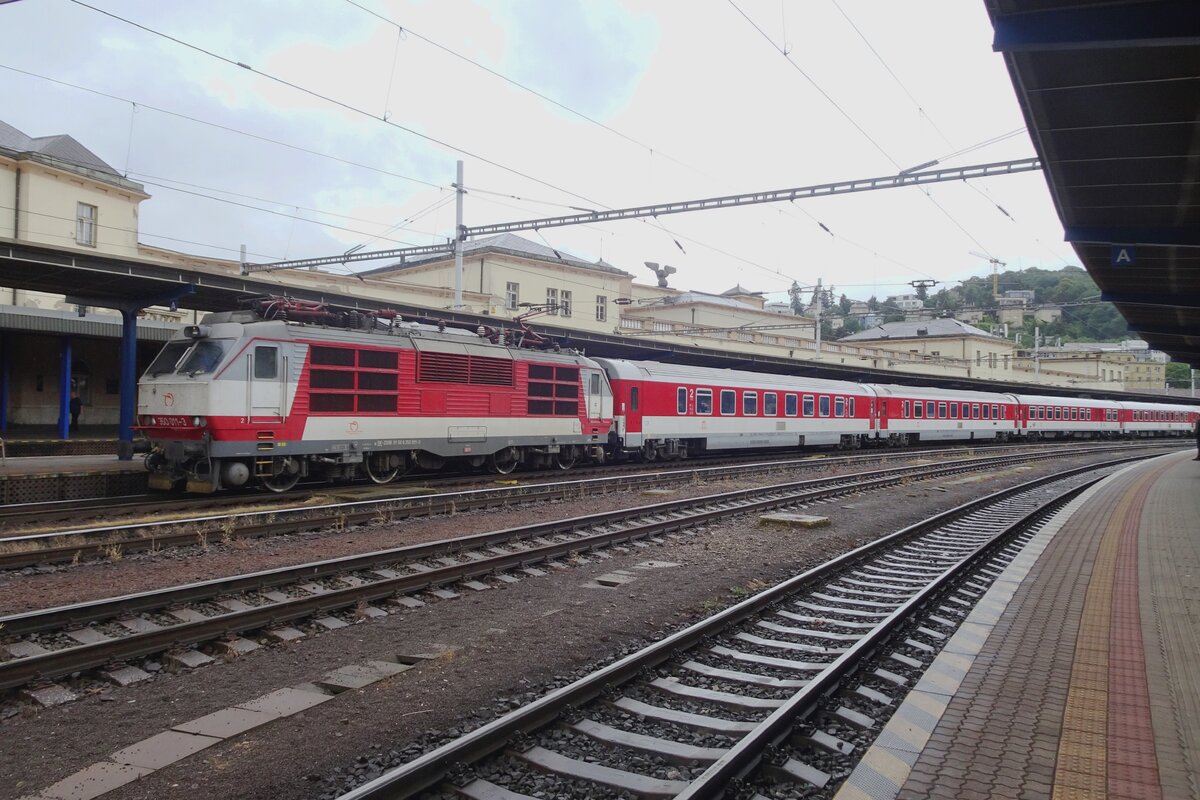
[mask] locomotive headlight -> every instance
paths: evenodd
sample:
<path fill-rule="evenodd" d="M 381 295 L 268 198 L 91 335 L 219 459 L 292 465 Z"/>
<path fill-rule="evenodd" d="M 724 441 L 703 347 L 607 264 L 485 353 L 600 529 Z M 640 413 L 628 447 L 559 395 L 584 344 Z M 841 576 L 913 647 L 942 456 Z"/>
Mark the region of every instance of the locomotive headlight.
<path fill-rule="evenodd" d="M 197 427 L 201 427 L 205 425 L 207 420 L 203 417 L 197 416 L 192 418 L 192 422 L 193 426 Z"/>

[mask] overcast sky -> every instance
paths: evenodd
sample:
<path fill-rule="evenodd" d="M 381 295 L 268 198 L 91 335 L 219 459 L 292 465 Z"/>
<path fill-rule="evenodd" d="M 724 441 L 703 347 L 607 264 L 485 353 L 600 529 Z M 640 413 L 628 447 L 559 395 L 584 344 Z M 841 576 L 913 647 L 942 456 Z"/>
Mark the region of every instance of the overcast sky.
<path fill-rule="evenodd" d="M 882 176 L 938 158 L 948 168 L 1035 156 L 981 0 L 576 0 L 206 0 L 198 3 L 110 0 L 20 0 L 0 6 L 0 118 L 32 137 L 68 133 L 154 196 L 140 207 L 141 242 L 233 260 L 244 243 L 255 261 L 332 255 L 356 246 L 375 249 L 442 242 L 454 232 L 454 161 L 465 161 L 466 225 L 555 216 L 577 208 L 613 208 Z M 602 259 L 651 283 L 644 260 L 674 265 L 673 287 L 720 292 L 736 284 L 779 297 L 794 280 L 809 286 L 820 278 L 855 299 L 909 292 L 908 281 L 931 278 L 948 284 L 992 270 L 983 252 L 1015 269 L 1079 264 L 1063 235 L 1041 172 L 909 188 L 519 234 L 589 260 Z M 996 144 L 952 155 L 1014 132 Z M 371 269 L 387 262 L 363 262 L 350 268 Z"/>

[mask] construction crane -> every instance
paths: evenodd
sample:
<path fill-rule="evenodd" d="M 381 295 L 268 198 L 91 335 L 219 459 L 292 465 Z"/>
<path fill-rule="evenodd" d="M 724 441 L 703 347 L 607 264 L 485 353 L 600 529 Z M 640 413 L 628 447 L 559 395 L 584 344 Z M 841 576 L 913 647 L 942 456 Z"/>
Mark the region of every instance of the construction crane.
<path fill-rule="evenodd" d="M 998 273 L 1000 267 L 1005 267 L 1006 263 L 994 257 L 975 251 L 968 251 L 970 255 L 989 261 L 992 265 L 992 293 L 994 299 L 999 300 L 1000 298 L 999 290 Z"/>

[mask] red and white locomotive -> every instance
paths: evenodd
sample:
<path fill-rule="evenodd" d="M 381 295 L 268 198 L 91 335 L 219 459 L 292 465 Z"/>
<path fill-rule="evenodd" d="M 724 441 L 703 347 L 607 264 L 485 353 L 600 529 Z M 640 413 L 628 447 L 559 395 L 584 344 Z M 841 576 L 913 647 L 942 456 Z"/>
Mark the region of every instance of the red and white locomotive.
<path fill-rule="evenodd" d="M 825 446 L 904 445 L 919 441 L 1187 435 L 1198 417 L 1196 407 L 862 383 L 585 356 L 551 347 L 525 326 L 508 334 L 485 326 L 474 332 L 399 320 L 394 312 L 335 311 L 282 297 L 257 300 L 251 310 L 211 314 L 167 344 L 139 382 L 139 426 L 153 445 L 147 460 L 152 488 L 169 489 L 185 481 L 188 491 L 201 492 L 251 485 L 284 492 L 305 476 L 347 480 L 361 474 L 378 483 L 387 483 L 414 466 L 435 470 L 449 461 L 506 474 L 520 465 L 566 469 L 581 461 L 676 458 L 707 451 Z"/>

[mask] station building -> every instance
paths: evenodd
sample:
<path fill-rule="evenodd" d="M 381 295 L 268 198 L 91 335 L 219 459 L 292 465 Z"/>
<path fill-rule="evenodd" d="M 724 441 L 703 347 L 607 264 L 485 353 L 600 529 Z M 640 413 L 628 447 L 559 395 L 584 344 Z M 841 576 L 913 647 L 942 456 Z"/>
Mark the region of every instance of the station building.
<path fill-rule="evenodd" d="M 563 330 L 595 333 L 747 354 L 886 370 L 940 377 L 990 379 L 1115 390 L 1155 390 L 1155 379 L 1137 374 L 1134 386 L 1125 382 L 1140 367 L 1104 368 L 1083 376 L 1076 362 L 1064 369 L 1048 358 L 1036 363 L 1003 339 L 956 320 L 929 320 L 888 324 L 835 341 L 818 341 L 816 315 L 796 315 L 786 303 L 766 303 L 760 293 L 738 286 L 717 294 L 668 287 L 664 271 L 657 285 L 638 283 L 633 274 L 601 260 L 593 262 L 510 233 L 467 242 L 464 247 L 463 310 L 509 323 L 535 306 L 548 307 L 533 323 Z M 138 208 L 150 195 L 67 134 L 34 138 L 0 121 L 0 239 L 184 268 L 201 273 L 239 275 L 241 264 L 144 245 L 138 241 Z M 2 288 L 0 292 L 0 426 L 63 425 L 72 389 L 83 400 L 83 424 L 111 426 L 118 422 L 120 312 L 97 307 L 85 298 Z M 305 289 L 368 298 L 374 302 L 429 308 L 431 316 L 451 306 L 455 282 L 453 257 L 442 255 L 387 265 L 352 276 L 293 270 L 256 274 L 256 282 L 275 286 L 280 294 Z M 182 307 L 154 307 L 138 312 L 138 374 L 179 325 L 198 321 L 202 312 Z"/>

